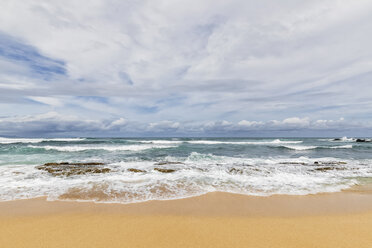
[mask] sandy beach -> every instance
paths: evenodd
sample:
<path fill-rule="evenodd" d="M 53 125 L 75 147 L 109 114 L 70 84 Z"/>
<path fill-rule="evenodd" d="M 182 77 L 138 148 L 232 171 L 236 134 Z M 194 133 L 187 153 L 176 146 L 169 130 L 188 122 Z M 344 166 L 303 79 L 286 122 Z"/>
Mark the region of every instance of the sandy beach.
<path fill-rule="evenodd" d="M 101 204 L 82 202 L 47 201 L 43 198 L 4 202 L 0 203 L 0 247 L 148 247 L 350 247 L 369 248 L 372 244 L 372 194 L 366 190 L 362 191 L 357 190 L 348 192 L 302 196 L 285 196 L 255 197 L 224 193 L 213 193 L 193 198 L 165 201 L 154 201 L 130 204 Z"/>
<path fill-rule="evenodd" d="M 141 1 L 135 0 L 53 1 L 0 0 L 0 248 L 372 248 L 372 1 L 328 1 L 180 0 Z"/>

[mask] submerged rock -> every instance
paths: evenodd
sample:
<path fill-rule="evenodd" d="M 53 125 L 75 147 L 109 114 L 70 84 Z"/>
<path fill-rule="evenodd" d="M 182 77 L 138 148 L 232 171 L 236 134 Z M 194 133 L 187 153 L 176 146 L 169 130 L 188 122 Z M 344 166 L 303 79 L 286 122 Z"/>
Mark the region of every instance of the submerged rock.
<path fill-rule="evenodd" d="M 36 167 L 36 169 L 45 171 L 54 176 L 68 176 L 81 175 L 88 174 L 103 173 L 107 173 L 111 171 L 111 169 L 109 168 L 102 167 L 103 163 L 92 162 L 90 163 L 73 163 L 63 162 L 61 163 L 47 163 L 43 165 L 39 166 Z"/>
<path fill-rule="evenodd" d="M 313 170 L 318 171 L 324 171 L 322 172 L 333 170 L 344 170 L 348 169 L 346 167 L 338 166 L 339 165 L 346 165 L 347 163 L 343 161 L 327 161 L 323 162 L 319 161 L 320 162 L 316 161 L 315 160 L 314 165 L 315 165 L 318 167 Z"/>
<path fill-rule="evenodd" d="M 181 162 L 177 162 L 165 161 L 161 161 L 163 162 L 158 162 L 153 165 L 166 165 L 181 164 L 185 164 Z"/>
<path fill-rule="evenodd" d="M 336 168 L 330 167 L 320 167 L 318 168 L 313 169 L 316 171 L 327 171 L 335 169 Z"/>
<path fill-rule="evenodd" d="M 291 165 L 307 165 L 307 163 L 301 162 L 281 162 L 278 164 Z"/>
<path fill-rule="evenodd" d="M 327 162 L 324 164 L 331 164 L 342 165 L 347 164 L 347 162 L 341 161 L 338 161 L 334 162 Z"/>
<path fill-rule="evenodd" d="M 144 170 L 132 168 L 129 168 L 128 171 L 136 173 L 143 173 L 147 171 Z"/>
<path fill-rule="evenodd" d="M 236 174 L 243 174 L 244 173 L 242 169 L 234 168 L 230 168 L 229 171 L 229 173 Z"/>
<path fill-rule="evenodd" d="M 72 163 L 66 162 L 62 162 L 60 163 L 46 163 L 42 166 L 53 166 L 66 165 L 70 165 L 87 166 L 104 165 L 104 163 L 95 162 L 79 163 Z"/>
<path fill-rule="evenodd" d="M 343 165 L 347 164 L 347 162 L 341 161 L 332 161 L 320 162 L 316 161 L 315 160 L 314 165 Z"/>
<path fill-rule="evenodd" d="M 177 171 L 173 169 L 156 168 L 153 169 L 162 173 L 171 173 Z"/>
<path fill-rule="evenodd" d="M 325 172 L 323 171 L 338 170 L 346 170 L 346 168 L 342 167 L 335 167 L 328 166 L 324 167 L 321 167 L 313 169 L 316 171 L 321 171 Z"/>

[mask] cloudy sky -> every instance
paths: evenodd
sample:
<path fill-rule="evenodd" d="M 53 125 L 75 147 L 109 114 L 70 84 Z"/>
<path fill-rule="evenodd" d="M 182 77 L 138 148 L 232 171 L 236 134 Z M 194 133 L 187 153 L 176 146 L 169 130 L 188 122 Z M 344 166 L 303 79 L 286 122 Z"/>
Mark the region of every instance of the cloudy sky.
<path fill-rule="evenodd" d="M 136 0 L 66 0 L 62 1 L 44 0 L 1 0 L 0 8 L 0 136 L 312 136 L 372 136 L 372 1 L 304 0 L 231 0 L 227 1 L 209 0 Z"/>

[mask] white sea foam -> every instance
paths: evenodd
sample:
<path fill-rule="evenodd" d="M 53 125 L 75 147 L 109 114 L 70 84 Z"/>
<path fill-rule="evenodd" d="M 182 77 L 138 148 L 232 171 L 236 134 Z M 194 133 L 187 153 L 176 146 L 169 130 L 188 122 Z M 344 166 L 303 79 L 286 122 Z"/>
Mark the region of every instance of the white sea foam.
<path fill-rule="evenodd" d="M 0 200 L 9 200 L 31 198 L 41 196 L 46 196 L 51 200 L 59 198 L 107 202 L 118 202 L 125 203 L 152 200 L 161 200 L 181 198 L 204 194 L 208 192 L 219 191 L 256 195 L 289 194 L 296 195 L 339 191 L 356 184 L 359 177 L 372 177 L 372 161 L 342 160 L 343 163 L 335 165 L 337 169 L 322 171 L 316 169 L 322 166 L 331 166 L 341 160 L 331 157 L 317 158 L 311 158 L 303 156 L 295 158 L 246 158 L 222 156 L 193 152 L 187 157 L 166 157 L 164 161 L 180 163 L 156 163 L 164 160 L 150 161 L 139 160 L 115 162 L 104 166 L 111 168 L 111 172 L 103 174 L 87 174 L 68 177 L 54 177 L 42 170 L 37 170 L 33 165 L 18 165 L 0 166 Z M 160 167 L 167 169 L 175 169 L 174 173 L 161 173 L 155 169 Z M 130 172 L 129 167 L 145 171 L 140 173 Z"/>
<path fill-rule="evenodd" d="M 341 140 L 343 142 L 352 142 L 356 140 L 354 138 L 342 137 Z"/>
<path fill-rule="evenodd" d="M 96 150 L 117 151 L 140 151 L 150 149 L 161 149 L 177 147 L 178 146 L 172 145 L 159 145 L 145 144 L 143 145 L 93 145 L 95 146 L 89 145 L 80 145 L 58 146 L 38 146 L 30 145 L 27 147 L 38 149 L 53 150 L 65 152 L 75 152 L 91 150 Z"/>
<path fill-rule="evenodd" d="M 341 146 L 335 146 L 329 147 L 332 149 L 349 149 L 353 148 L 353 145 L 343 145 Z"/>
<path fill-rule="evenodd" d="M 68 142 L 79 141 L 86 140 L 83 138 L 48 138 L 50 139 L 44 138 L 8 138 L 0 137 L 0 144 L 4 144 L 23 143 L 40 143 L 46 141 L 59 141 Z"/>
<path fill-rule="evenodd" d="M 292 146 L 286 145 L 282 147 L 284 147 L 289 149 L 301 151 L 306 150 L 321 149 L 350 149 L 354 147 L 351 145 L 334 146 L 328 147 L 330 146 Z"/>
<path fill-rule="evenodd" d="M 138 142 L 148 144 L 179 144 L 183 143 L 183 141 L 177 140 L 138 140 Z M 136 140 L 132 140 L 130 141 L 137 142 L 137 140 Z"/>
<path fill-rule="evenodd" d="M 210 145 L 221 144 L 225 144 L 244 145 L 270 145 L 275 144 L 273 145 L 282 144 L 298 144 L 304 142 L 302 141 L 284 141 L 277 139 L 270 141 L 224 141 L 204 140 L 197 140 L 187 141 L 187 143 L 196 144 L 205 144 Z"/>
<path fill-rule="evenodd" d="M 354 138 L 343 137 L 339 138 L 336 141 L 335 138 L 329 139 L 319 139 L 319 141 L 323 141 L 338 142 L 353 142 L 357 139 Z"/>
<path fill-rule="evenodd" d="M 318 146 L 293 146 L 285 145 L 287 146 L 283 146 L 283 147 L 293 150 L 297 150 L 301 151 L 306 150 L 312 150 L 318 148 Z"/>

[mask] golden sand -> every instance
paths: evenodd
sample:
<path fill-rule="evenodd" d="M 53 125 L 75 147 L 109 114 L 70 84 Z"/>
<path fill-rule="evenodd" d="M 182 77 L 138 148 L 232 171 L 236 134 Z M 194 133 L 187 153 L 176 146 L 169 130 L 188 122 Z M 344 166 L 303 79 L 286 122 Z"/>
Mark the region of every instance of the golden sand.
<path fill-rule="evenodd" d="M 358 192 L 305 196 L 250 197 L 223 193 L 214 193 L 187 199 L 168 201 L 157 201 L 124 205 L 118 204 L 103 204 L 68 202 L 49 202 L 42 199 L 25 200 L 0 203 L 0 247 L 39 247 L 78 247 L 174 247 L 283 247 L 287 248 L 294 247 L 327 247 L 338 248 L 345 247 L 372 248 L 372 195 Z"/>

